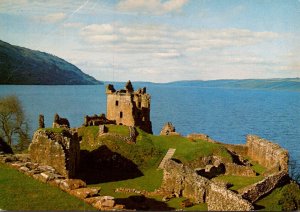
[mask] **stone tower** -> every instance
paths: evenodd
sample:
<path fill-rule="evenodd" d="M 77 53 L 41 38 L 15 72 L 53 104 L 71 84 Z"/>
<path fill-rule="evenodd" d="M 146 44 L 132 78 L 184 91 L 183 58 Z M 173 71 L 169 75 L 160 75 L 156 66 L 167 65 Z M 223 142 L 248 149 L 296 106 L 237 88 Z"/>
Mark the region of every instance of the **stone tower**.
<path fill-rule="evenodd" d="M 152 125 L 150 119 L 150 99 L 151 99 L 150 95 L 146 93 L 146 88 L 139 89 L 135 92 L 130 81 L 128 81 L 124 89 L 116 91 L 113 85 L 109 84 L 106 88 L 107 100 L 107 119 L 111 120 L 115 120 L 117 124 L 129 126 L 136 126 L 149 133 L 152 133 Z"/>

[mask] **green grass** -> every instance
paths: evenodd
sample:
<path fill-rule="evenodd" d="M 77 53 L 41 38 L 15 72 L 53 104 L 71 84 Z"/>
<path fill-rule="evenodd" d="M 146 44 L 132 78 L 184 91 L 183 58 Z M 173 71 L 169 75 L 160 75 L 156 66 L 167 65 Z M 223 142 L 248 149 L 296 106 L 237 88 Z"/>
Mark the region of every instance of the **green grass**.
<path fill-rule="evenodd" d="M 291 183 L 275 189 L 267 196 L 261 199 L 254 203 L 258 206 L 262 206 L 263 208 L 259 210 L 268 211 L 282 211 L 280 210 L 288 211 L 295 210 L 299 209 L 300 205 L 300 191 L 299 186 L 293 183 Z"/>
<path fill-rule="evenodd" d="M 41 182 L 35 180 L 19 172 L 18 171 L 0 163 L 0 208 L 4 210 L 94 210 L 94 208 L 80 200 L 64 192 L 57 188 Z"/>
<path fill-rule="evenodd" d="M 129 128 L 127 126 L 119 125 L 106 125 L 108 128 L 108 132 L 111 133 L 115 133 L 125 136 L 129 136 Z"/>
<path fill-rule="evenodd" d="M 184 162 L 188 162 L 199 158 L 207 156 L 216 155 L 221 156 L 225 160 L 229 162 L 233 162 L 231 156 L 226 149 L 226 148 L 219 144 L 209 142 L 201 140 L 197 140 L 194 142 L 190 140 L 185 137 L 175 135 L 173 136 L 159 136 L 151 135 L 139 130 L 139 134 L 138 141 L 146 140 L 149 142 L 153 142 L 154 146 L 158 149 L 166 153 L 169 148 L 174 148 L 176 149 L 174 157 Z"/>
<path fill-rule="evenodd" d="M 58 133 L 62 133 L 66 130 L 63 128 L 45 128 L 46 133 L 47 132 Z"/>
<path fill-rule="evenodd" d="M 262 175 L 266 170 L 266 168 L 265 167 L 261 165 L 256 162 L 251 162 L 252 166 L 251 167 L 254 171 L 260 175 Z"/>
<path fill-rule="evenodd" d="M 156 168 L 152 168 L 143 172 L 144 176 L 139 177 L 132 179 L 125 180 L 113 182 L 102 183 L 98 184 L 90 185 L 88 185 L 92 187 L 96 186 L 100 186 L 101 188 L 101 194 L 105 195 L 109 195 L 116 196 L 116 194 L 122 195 L 119 197 L 125 197 L 120 193 L 115 193 L 114 190 L 121 187 L 124 188 L 134 188 L 138 190 L 153 191 L 161 186 L 162 178 L 163 174 L 162 170 L 157 170 Z"/>
<path fill-rule="evenodd" d="M 195 205 L 191 207 L 183 208 L 181 206 L 181 202 L 185 200 L 187 198 L 173 198 L 171 199 L 167 202 L 167 203 L 169 207 L 178 208 L 184 209 L 184 211 L 205 211 L 209 210 L 207 208 L 207 204 L 204 203 Z"/>
<path fill-rule="evenodd" d="M 169 148 L 175 148 L 176 150 L 174 157 L 182 161 L 183 163 L 195 160 L 201 157 L 215 155 L 221 156 L 224 161 L 232 162 L 231 156 L 227 151 L 225 147 L 219 144 L 198 140 L 193 142 L 186 138 L 181 136 L 157 136 L 146 133 L 138 128 L 138 135 L 136 144 L 129 144 L 115 137 L 109 135 L 98 137 L 98 127 L 83 127 L 78 130 L 81 137 L 82 135 L 81 149 L 83 149 L 91 151 L 98 148 L 102 145 L 106 145 L 111 150 L 120 154 L 135 163 L 140 169 L 145 170 L 149 168 L 157 167 Z M 128 127 L 117 125 L 107 125 L 109 129 L 109 132 L 115 132 L 120 134 L 120 135 L 128 133 Z"/>
<path fill-rule="evenodd" d="M 236 191 L 247 186 L 255 183 L 263 179 L 263 176 L 248 177 L 242 176 L 223 175 L 213 178 L 219 180 L 233 184 L 232 188 L 231 186 L 230 189 Z"/>
<path fill-rule="evenodd" d="M 140 190 L 152 191 L 160 187 L 163 174 L 161 170 L 157 170 L 157 167 L 169 148 L 175 148 L 176 150 L 173 157 L 187 164 L 202 157 L 211 156 L 215 155 L 223 158 L 223 161 L 229 162 L 233 161 L 231 156 L 223 145 L 200 140 L 193 141 L 181 136 L 158 136 L 149 134 L 137 128 L 139 134 L 135 144 L 129 144 L 115 137 L 109 136 L 104 136 L 98 137 L 98 127 L 87 127 L 79 129 L 79 135 L 83 136 L 83 140 L 80 147 L 90 151 L 99 147 L 102 145 L 106 145 L 111 151 L 116 152 L 135 163 L 143 173 L 143 176 L 131 179 L 113 182 L 102 183 L 89 186 L 102 186 L 101 194 L 114 196 L 118 198 L 125 198 L 134 194 L 115 193 L 114 190 L 121 187 L 126 188 L 133 188 Z M 230 190 L 237 190 L 257 182 L 264 178 L 261 176 L 250 177 L 232 176 L 227 176 L 223 175 L 216 178 L 233 184 Z M 128 131 L 128 127 L 108 125 L 109 129 L 109 132 L 114 132 L 123 135 L 127 135 Z M 176 208 L 180 208 L 181 198 L 175 198 L 166 203 L 171 207 Z M 207 210 L 206 204 L 201 204 L 189 208 L 185 208 L 185 210 Z M 256 172 L 260 174 L 264 172 L 266 168 L 254 163 L 252 167 Z M 158 197 L 159 202 L 162 197 Z"/>

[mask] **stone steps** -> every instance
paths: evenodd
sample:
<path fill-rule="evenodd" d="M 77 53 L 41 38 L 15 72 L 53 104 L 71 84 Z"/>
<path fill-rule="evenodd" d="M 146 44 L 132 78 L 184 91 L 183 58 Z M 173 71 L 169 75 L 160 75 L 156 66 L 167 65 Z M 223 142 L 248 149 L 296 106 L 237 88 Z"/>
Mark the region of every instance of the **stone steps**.
<path fill-rule="evenodd" d="M 174 154 L 176 150 L 177 149 L 170 148 L 167 152 L 163 159 L 162 160 L 158 168 L 159 169 L 163 169 L 164 166 L 166 161 L 169 159 L 171 159 Z"/>

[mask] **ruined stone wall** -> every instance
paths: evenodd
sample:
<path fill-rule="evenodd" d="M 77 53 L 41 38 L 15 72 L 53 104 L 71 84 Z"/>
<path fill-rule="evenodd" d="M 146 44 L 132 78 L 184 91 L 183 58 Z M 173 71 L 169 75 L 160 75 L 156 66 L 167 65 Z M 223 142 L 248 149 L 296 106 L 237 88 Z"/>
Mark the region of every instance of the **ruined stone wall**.
<path fill-rule="evenodd" d="M 107 124 L 116 124 L 116 122 L 108 119 L 106 118 L 105 114 L 102 114 L 99 116 L 95 114 L 96 115 L 90 116 L 86 115 L 84 118 L 84 122 L 83 126 L 97 126 Z"/>
<path fill-rule="evenodd" d="M 204 203 L 206 198 L 206 194 L 210 181 L 203 177 L 196 174 L 193 170 L 188 168 L 182 164 L 177 163 L 169 159 L 165 164 L 164 169 L 164 174 L 161 189 L 162 190 L 167 193 L 174 194 L 177 196 L 182 196 L 190 199 L 196 203 Z"/>
<path fill-rule="evenodd" d="M 216 210 L 220 211 L 223 210 L 244 211 L 248 211 L 253 209 L 253 207 L 247 200 L 243 199 L 240 195 L 226 189 L 201 176 L 197 175 L 193 170 L 183 165 L 169 159 L 165 164 L 164 169 L 164 173 L 162 185 L 160 190 L 166 193 L 170 194 L 174 194 L 177 196 L 182 196 L 189 199 L 195 203 L 200 203 L 207 202 L 208 206 L 208 210 Z"/>
<path fill-rule="evenodd" d="M 271 142 L 254 135 L 248 135 L 247 137 L 247 141 L 246 145 L 248 150 L 247 155 L 260 164 L 266 167 L 267 167 L 269 172 L 284 171 L 288 171 L 288 162 L 289 158 L 288 151 L 282 148 L 277 144 Z"/>
<path fill-rule="evenodd" d="M 250 166 L 238 165 L 234 163 L 226 163 L 225 166 L 226 173 L 224 174 L 229 175 L 246 176 L 250 177 L 252 176 L 256 176 L 256 172 L 254 171 L 253 170 Z"/>
<path fill-rule="evenodd" d="M 47 132 L 44 130 L 37 130 L 34 134 L 32 142 L 29 147 L 29 152 L 32 162 L 40 163 L 40 164 L 52 166 L 59 173 L 63 176 L 67 178 L 71 178 L 75 177 L 77 169 L 79 166 L 80 146 L 78 138 L 77 133 L 72 134 L 70 131 L 65 131 L 62 133 L 57 133 Z"/>
<path fill-rule="evenodd" d="M 269 176 L 268 176 L 262 180 L 239 191 L 244 199 L 246 199 L 252 203 L 259 199 L 262 196 L 268 193 L 274 189 L 279 185 L 284 183 L 285 182 L 289 179 L 288 176 L 287 172 L 283 171 L 276 173 Z"/>
<path fill-rule="evenodd" d="M 253 207 L 251 203 L 244 199 L 239 195 L 225 188 L 221 187 L 214 183 L 211 183 L 210 186 L 207 199 L 208 211 L 248 211 L 253 210 Z"/>

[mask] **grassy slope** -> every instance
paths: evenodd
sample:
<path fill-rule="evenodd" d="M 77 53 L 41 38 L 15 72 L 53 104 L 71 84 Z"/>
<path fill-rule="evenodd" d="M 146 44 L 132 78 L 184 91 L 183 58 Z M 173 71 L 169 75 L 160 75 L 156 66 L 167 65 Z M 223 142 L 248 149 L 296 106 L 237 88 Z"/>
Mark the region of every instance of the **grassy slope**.
<path fill-rule="evenodd" d="M 261 207 L 262 206 L 261 210 L 266 211 L 279 211 L 283 210 L 286 211 L 297 210 L 297 208 L 296 204 L 300 205 L 300 191 L 299 186 L 294 183 L 291 183 L 275 189 L 272 193 L 265 197 L 259 200 L 255 203 L 256 205 Z"/>
<path fill-rule="evenodd" d="M 59 189 L 49 185 L 40 182 L 19 172 L 18 171 L 0 163 L 0 209 L 9 210 L 93 210 L 94 208 L 80 200 L 64 192 Z"/>

